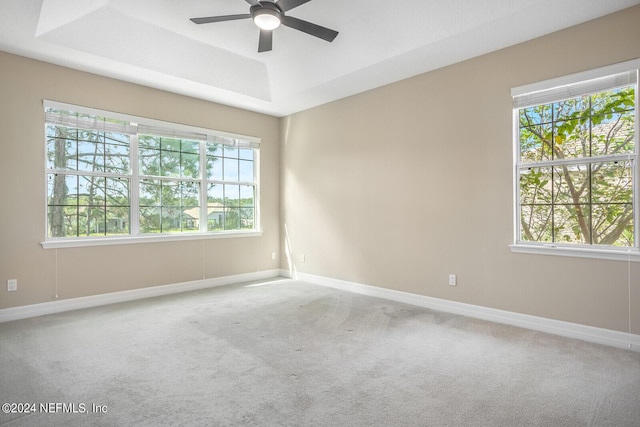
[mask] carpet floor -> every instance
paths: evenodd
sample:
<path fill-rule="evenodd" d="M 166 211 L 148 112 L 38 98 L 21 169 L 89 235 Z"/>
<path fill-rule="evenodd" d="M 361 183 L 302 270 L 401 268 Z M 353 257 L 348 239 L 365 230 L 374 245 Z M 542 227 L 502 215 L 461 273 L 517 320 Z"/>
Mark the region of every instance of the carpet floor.
<path fill-rule="evenodd" d="M 292 280 L 241 284 L 3 323 L 0 327 L 0 426 L 124 426 L 491 426 L 640 426 L 640 353 L 628 351 L 499 324 L 477 320 Z"/>

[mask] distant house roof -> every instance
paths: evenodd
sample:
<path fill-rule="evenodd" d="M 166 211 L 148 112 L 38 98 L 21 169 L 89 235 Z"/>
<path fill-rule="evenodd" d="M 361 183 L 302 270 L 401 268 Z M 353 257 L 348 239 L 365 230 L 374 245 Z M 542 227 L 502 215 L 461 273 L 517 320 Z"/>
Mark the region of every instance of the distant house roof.
<path fill-rule="evenodd" d="M 214 203 L 207 206 L 207 215 L 209 219 L 214 214 L 220 214 L 220 213 L 224 214 L 225 209 L 223 203 Z M 193 219 L 197 219 L 200 218 L 200 207 L 196 207 L 184 210 L 183 213 L 189 216 Z"/>

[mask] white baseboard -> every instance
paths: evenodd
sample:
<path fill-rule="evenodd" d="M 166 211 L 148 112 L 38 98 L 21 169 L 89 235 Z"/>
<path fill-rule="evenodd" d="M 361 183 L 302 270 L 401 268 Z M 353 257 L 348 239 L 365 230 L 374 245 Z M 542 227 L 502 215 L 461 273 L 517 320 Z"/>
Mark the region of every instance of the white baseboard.
<path fill-rule="evenodd" d="M 153 297 L 203 289 L 251 281 L 268 279 L 278 277 L 281 273 L 280 269 L 263 271 L 194 281 L 174 284 L 155 286 L 124 291 L 54 301 L 4 309 L 0 309 L 0 323 L 10 321 L 69 311 Z"/>
<path fill-rule="evenodd" d="M 640 352 L 640 335 L 572 323 L 469 304 L 430 297 L 351 282 L 320 276 L 303 273 L 296 273 L 295 278 L 310 283 L 334 288 L 351 292 L 391 300 L 430 309 L 524 328 L 619 348 L 629 349 Z M 281 271 L 282 277 L 289 277 L 289 271 Z"/>
<path fill-rule="evenodd" d="M 320 285 L 360 294 L 381 298 L 439 311 L 505 324 L 624 349 L 629 349 L 640 352 L 640 335 L 577 324 L 463 303 L 436 298 L 315 275 L 295 272 L 293 278 Z M 147 298 L 265 279 L 281 277 L 292 277 L 288 270 L 276 269 L 174 284 L 156 286 L 112 293 L 54 301 L 4 309 L 0 309 L 0 323 L 27 318 Z"/>

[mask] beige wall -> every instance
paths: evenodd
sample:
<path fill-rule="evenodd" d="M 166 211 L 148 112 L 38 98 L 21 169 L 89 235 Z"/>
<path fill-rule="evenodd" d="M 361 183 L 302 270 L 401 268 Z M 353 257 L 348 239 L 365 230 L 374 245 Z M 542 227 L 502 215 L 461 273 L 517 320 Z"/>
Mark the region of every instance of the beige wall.
<path fill-rule="evenodd" d="M 279 260 L 271 261 L 271 253 L 279 249 L 279 146 L 280 130 L 277 118 L 236 109 L 76 71 L 0 52 L 0 206 L 0 308 L 52 301 L 57 290 L 60 299 L 183 282 L 279 268 Z M 45 235 L 45 208 L 43 99 L 47 99 L 139 116 L 261 137 L 261 208 L 263 233 L 261 237 L 156 243 L 65 249 L 43 249 L 40 244 Z M 6 292 L 6 280 L 18 278 L 18 292 Z"/>
<path fill-rule="evenodd" d="M 555 34 L 284 118 L 278 119 L 59 67 L 0 52 L 0 309 L 54 300 L 56 286 L 60 299 L 266 270 L 279 267 L 382 287 L 622 331 L 640 332 L 640 264 L 572 258 L 512 254 L 507 246 L 512 240 L 512 195 L 511 87 L 640 57 L 640 6 L 635 8 Z M 261 137 L 262 237 L 46 250 L 39 246 L 44 237 L 44 163 L 42 98 Z M 6 279 L 18 278 L 19 291 L 6 292 Z M 458 287 L 447 286 L 448 273 L 458 274 Z M 280 247 L 281 261 L 271 261 L 270 253 Z M 294 252 L 288 260 L 286 246 Z"/>
<path fill-rule="evenodd" d="M 632 263 L 510 253 L 509 246 L 513 238 L 512 113 L 510 91 L 513 87 L 640 57 L 640 6 L 535 40 L 300 113 L 282 119 L 282 238 L 292 251 L 292 258 L 282 266 L 298 271 L 424 295 L 616 330 L 640 334 L 640 263 Z M 450 272 L 458 275 L 458 287 L 446 285 Z"/>

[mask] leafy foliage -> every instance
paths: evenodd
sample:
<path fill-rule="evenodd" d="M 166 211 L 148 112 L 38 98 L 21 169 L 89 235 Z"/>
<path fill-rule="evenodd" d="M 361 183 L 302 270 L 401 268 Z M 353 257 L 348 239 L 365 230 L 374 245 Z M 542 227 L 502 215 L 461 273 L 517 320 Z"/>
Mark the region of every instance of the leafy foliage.
<path fill-rule="evenodd" d="M 633 218 L 633 166 L 631 161 L 616 156 L 634 153 L 635 111 L 635 89 L 630 86 L 614 90 L 543 105 L 521 109 L 519 115 L 521 239 L 528 241 L 628 246 L 634 245 Z"/>

